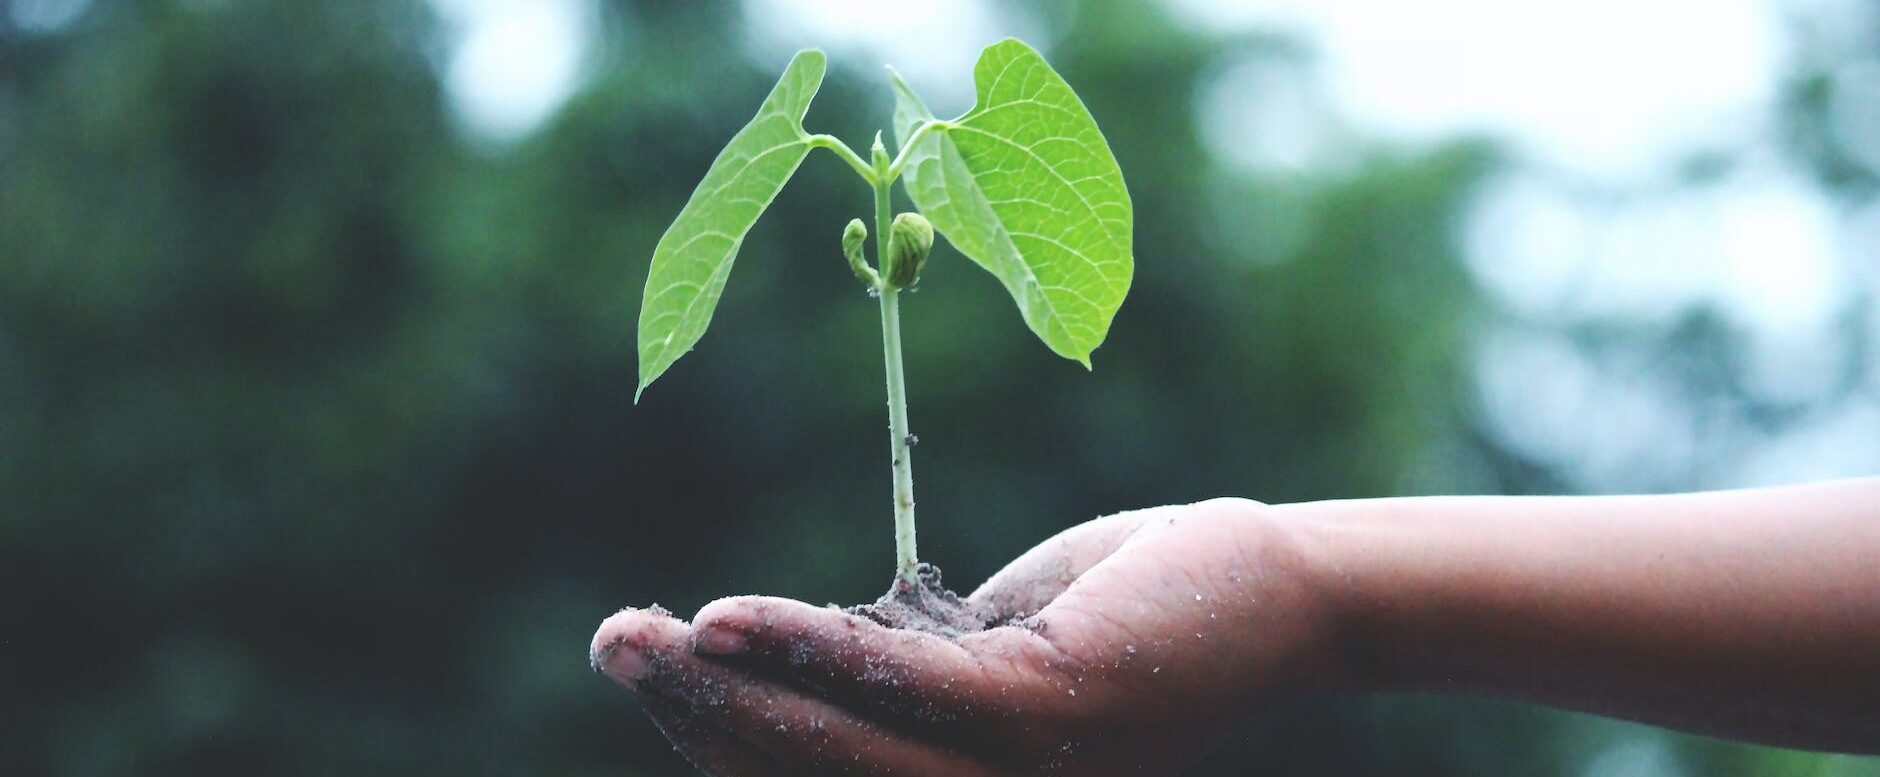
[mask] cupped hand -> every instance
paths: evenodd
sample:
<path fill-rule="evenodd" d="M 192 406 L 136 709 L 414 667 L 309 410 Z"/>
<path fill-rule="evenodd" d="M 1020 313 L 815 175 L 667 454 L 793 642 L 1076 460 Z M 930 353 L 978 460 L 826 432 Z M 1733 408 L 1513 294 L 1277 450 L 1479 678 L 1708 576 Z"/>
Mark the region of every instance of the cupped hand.
<path fill-rule="evenodd" d="M 671 740 L 703 770 L 722 777 L 847 773 L 912 775 L 1175 774 L 1207 752 L 1237 719 L 1278 699 L 1338 683 L 1330 626 L 1303 580 L 1282 528 L 1258 502 L 1222 499 L 1121 514 L 1084 523 L 1044 542 L 1006 567 L 969 597 L 1007 624 L 955 639 L 885 627 L 835 609 L 770 597 L 735 597 L 711 603 L 688 624 L 657 610 L 626 610 L 604 621 L 592 646 L 595 667 L 634 692 Z"/>

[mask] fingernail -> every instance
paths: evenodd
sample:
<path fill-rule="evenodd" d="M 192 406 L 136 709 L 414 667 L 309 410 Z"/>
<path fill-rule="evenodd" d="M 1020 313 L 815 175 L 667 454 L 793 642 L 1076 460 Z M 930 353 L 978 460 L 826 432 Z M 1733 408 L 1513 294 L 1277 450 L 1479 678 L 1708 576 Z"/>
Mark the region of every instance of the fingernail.
<path fill-rule="evenodd" d="M 622 643 L 616 642 L 609 645 L 591 659 L 595 669 L 622 684 L 633 684 L 644 678 L 648 670 L 648 662 L 640 651 Z"/>
<path fill-rule="evenodd" d="M 697 630 L 695 638 L 695 650 L 700 653 L 719 655 L 729 655 L 745 653 L 748 648 L 747 638 L 743 634 L 723 626 L 704 626 Z"/>

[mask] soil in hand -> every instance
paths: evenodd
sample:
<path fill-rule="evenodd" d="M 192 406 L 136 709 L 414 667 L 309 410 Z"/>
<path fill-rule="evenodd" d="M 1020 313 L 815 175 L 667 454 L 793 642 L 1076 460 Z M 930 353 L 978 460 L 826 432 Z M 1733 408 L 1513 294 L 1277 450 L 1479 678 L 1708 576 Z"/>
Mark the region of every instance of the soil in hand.
<path fill-rule="evenodd" d="M 897 578 L 889 590 L 874 603 L 845 608 L 845 612 L 867 618 L 888 627 L 926 632 L 950 639 L 985 630 L 998 624 L 990 607 L 970 602 L 942 585 L 940 568 L 922 562 L 917 569 L 917 581 L 913 583 Z"/>

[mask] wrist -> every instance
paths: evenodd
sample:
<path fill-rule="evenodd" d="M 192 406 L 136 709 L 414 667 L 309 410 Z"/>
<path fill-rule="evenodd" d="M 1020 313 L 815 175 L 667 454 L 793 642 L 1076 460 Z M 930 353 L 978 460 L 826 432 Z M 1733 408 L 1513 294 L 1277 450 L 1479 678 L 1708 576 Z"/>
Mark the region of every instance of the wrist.
<path fill-rule="evenodd" d="M 1234 568 L 1254 571 L 1232 579 L 1248 606 L 1246 638 L 1237 663 L 1252 670 L 1246 680 L 1244 698 L 1269 701 L 1277 697 L 1304 697 L 1371 689 L 1367 644 L 1359 639 L 1346 580 L 1321 524 L 1292 505 L 1270 506 L 1247 500 L 1234 511 L 1240 559 Z"/>
<path fill-rule="evenodd" d="M 1297 579 L 1306 608 L 1316 613 L 1319 649 L 1324 658 L 1321 681 L 1330 692 L 1364 692 L 1408 688 L 1408 672 L 1388 648 L 1394 643 L 1385 632 L 1388 619 L 1380 616 L 1379 597 L 1369 592 L 1375 585 L 1377 572 L 1365 559 L 1375 550 L 1373 540 L 1366 536 L 1377 529 L 1351 511 L 1352 502 L 1318 502 L 1280 505 L 1268 509 L 1285 538 L 1287 573 Z"/>

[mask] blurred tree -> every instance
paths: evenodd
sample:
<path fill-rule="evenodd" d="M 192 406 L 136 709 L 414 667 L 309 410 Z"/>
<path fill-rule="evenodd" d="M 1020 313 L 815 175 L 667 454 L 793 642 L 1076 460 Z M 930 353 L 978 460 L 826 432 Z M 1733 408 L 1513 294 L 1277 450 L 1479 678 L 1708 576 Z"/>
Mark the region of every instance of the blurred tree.
<path fill-rule="evenodd" d="M 658 599 L 682 612 L 729 592 L 762 591 L 822 601 L 871 599 L 891 573 L 888 495 L 880 458 L 880 360 L 873 310 L 835 250 L 843 222 L 867 209 L 866 195 L 832 159 L 814 156 L 747 241 L 712 334 L 636 408 L 631 405 L 633 307 L 652 246 L 720 145 L 753 111 L 782 63 L 739 56 L 740 5 L 723 0 L 606 2 L 587 85 L 544 130 L 509 147 L 483 147 L 456 132 L 437 77 L 442 37 L 430 6 L 413 0 L 308 3 L 96 0 L 58 29 L 24 29 L 17 0 L 0 6 L 0 591 L 0 760 L 8 774 L 687 773 L 620 693 L 587 675 L 580 647 L 610 607 Z M 1268 41 L 1202 41 L 1144 2 L 1027 5 L 1054 62 L 1087 99 L 1120 159 L 1138 208 L 1138 282 L 1091 374 L 1052 356 L 1027 335 L 998 285 L 942 247 L 906 308 L 912 418 L 921 437 L 923 549 L 964 588 L 1051 531 L 1112 510 L 1233 493 L 1277 501 L 1438 489 L 1443 452 L 1466 447 L 1509 491 L 1545 487 L 1547 473 L 1488 442 L 1468 414 L 1468 334 L 1484 313 L 1455 248 L 1454 213 L 1499 157 L 1482 143 L 1366 149 L 1340 171 L 1264 179 L 1220 163 L 1199 140 L 1196 84 L 1222 61 Z M 1384 698 L 1304 704 L 1259 721 L 1201 773 L 1380 774 L 1565 773 L 1637 729 L 1505 704 Z M 876 67 L 838 55 L 809 124 L 861 144 L 890 114 Z M 1817 762 L 1792 753 L 1691 745 L 1696 764 Z"/>

